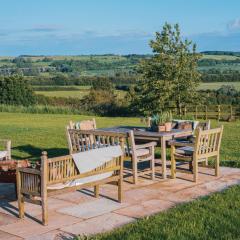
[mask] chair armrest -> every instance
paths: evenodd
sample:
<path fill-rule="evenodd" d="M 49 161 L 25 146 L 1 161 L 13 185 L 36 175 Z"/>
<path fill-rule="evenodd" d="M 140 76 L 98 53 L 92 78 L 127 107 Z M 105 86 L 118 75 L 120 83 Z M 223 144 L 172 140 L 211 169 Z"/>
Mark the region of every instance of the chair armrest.
<path fill-rule="evenodd" d="M 150 143 L 136 145 L 135 148 L 138 149 L 147 148 L 156 146 L 158 144 L 155 142 L 148 142 Z"/>
<path fill-rule="evenodd" d="M 169 145 L 179 147 L 186 147 L 184 146 L 194 147 L 194 143 L 178 141 L 175 140 L 171 140 L 167 143 L 169 143 Z"/>

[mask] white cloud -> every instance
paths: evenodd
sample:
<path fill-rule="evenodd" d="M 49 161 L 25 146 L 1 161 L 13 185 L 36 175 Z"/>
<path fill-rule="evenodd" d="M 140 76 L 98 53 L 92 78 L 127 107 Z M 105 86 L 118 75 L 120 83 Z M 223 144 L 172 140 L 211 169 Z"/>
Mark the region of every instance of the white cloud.
<path fill-rule="evenodd" d="M 229 30 L 240 30 L 240 18 L 236 18 L 236 19 L 228 23 L 227 26 Z"/>

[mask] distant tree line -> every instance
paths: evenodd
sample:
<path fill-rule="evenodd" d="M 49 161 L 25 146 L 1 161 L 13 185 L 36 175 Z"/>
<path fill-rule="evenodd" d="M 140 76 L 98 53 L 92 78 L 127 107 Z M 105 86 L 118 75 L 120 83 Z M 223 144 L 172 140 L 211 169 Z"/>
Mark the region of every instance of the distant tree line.
<path fill-rule="evenodd" d="M 200 53 L 207 55 L 225 55 L 236 56 L 240 56 L 240 52 L 226 51 L 203 51 Z"/>
<path fill-rule="evenodd" d="M 208 70 L 202 70 L 201 73 L 201 81 L 204 82 L 239 82 L 240 80 L 240 71 L 236 70 L 229 69 L 223 70 L 218 69 L 214 68 L 212 68 Z"/>

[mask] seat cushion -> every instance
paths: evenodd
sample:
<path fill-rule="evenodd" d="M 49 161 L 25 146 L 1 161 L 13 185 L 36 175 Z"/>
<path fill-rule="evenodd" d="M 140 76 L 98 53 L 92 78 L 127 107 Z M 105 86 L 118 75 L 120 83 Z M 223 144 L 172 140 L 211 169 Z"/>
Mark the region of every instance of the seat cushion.
<path fill-rule="evenodd" d="M 0 151 L 0 160 L 2 160 L 7 157 L 8 153 L 7 151 Z"/>
<path fill-rule="evenodd" d="M 175 153 L 178 155 L 191 156 L 193 155 L 194 149 L 193 147 L 186 147 L 188 146 L 185 147 L 177 148 Z"/>

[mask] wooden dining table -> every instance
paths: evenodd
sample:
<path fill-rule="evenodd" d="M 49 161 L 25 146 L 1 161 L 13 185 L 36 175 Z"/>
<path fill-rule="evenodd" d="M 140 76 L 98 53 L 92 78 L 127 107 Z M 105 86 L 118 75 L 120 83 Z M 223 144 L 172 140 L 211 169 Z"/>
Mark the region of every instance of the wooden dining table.
<path fill-rule="evenodd" d="M 150 129 L 145 127 L 127 126 L 115 126 L 117 127 L 101 128 L 101 130 L 115 132 L 127 132 L 132 130 L 134 132 L 134 136 L 135 140 L 150 141 L 156 141 L 161 148 L 161 152 L 162 170 L 162 178 L 165 179 L 167 178 L 167 166 L 166 161 L 167 163 L 166 151 L 167 141 L 171 140 L 175 138 L 183 137 L 192 135 L 194 131 L 187 129 L 172 129 L 171 131 L 165 132 L 167 131 L 160 132 L 156 132 L 149 130 Z"/>

